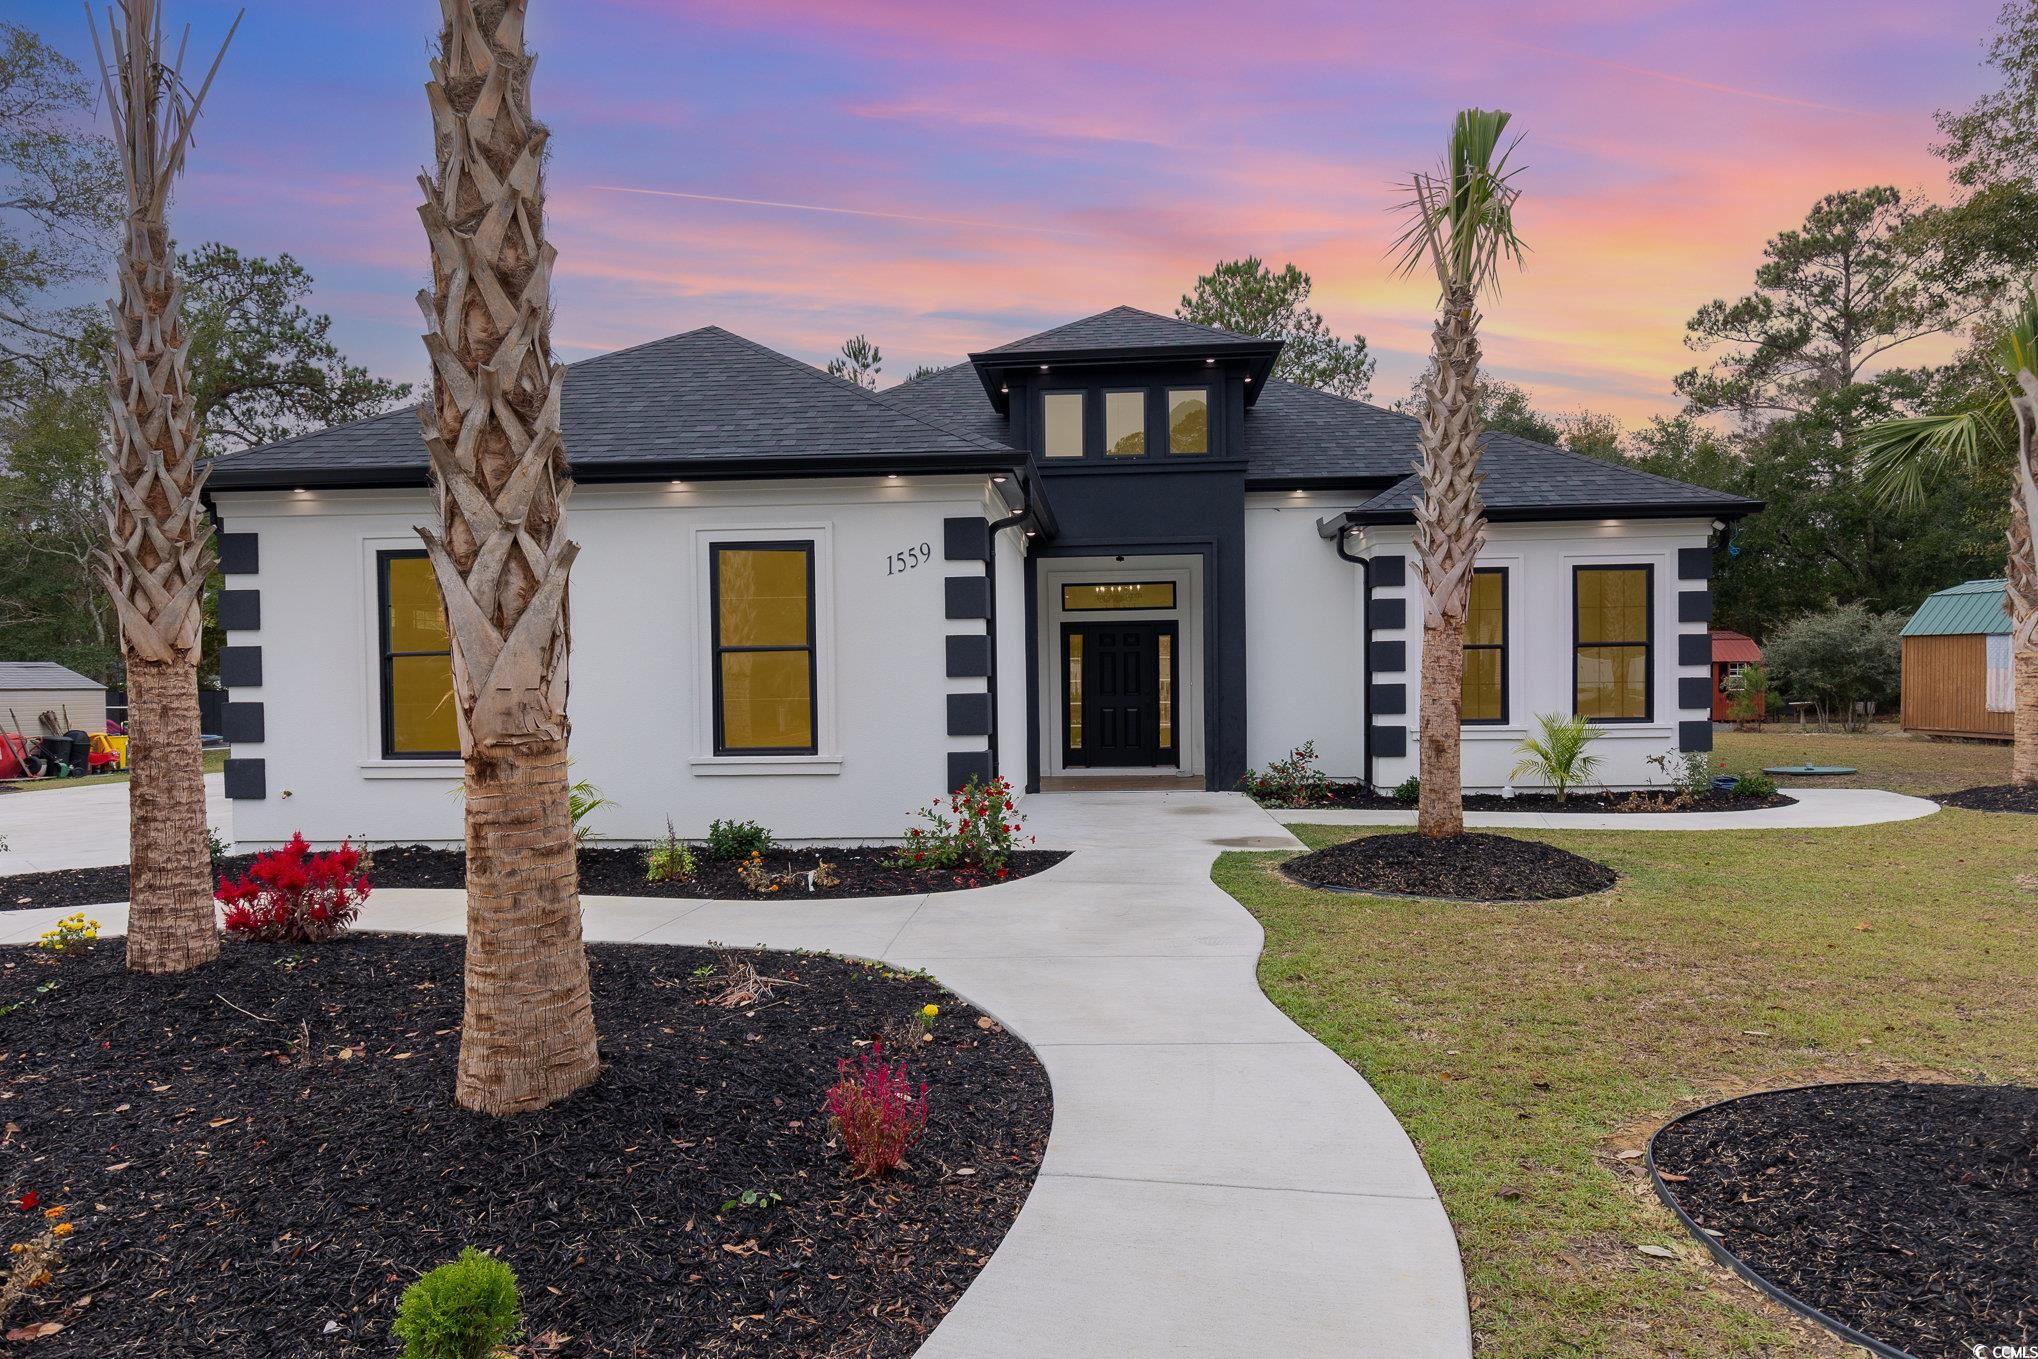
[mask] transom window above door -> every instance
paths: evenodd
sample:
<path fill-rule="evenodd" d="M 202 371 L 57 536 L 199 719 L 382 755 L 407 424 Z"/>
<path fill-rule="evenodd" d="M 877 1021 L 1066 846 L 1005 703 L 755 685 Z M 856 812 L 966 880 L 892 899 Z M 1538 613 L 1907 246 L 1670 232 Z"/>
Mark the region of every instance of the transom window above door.
<path fill-rule="evenodd" d="M 1068 612 L 1149 609 L 1172 609 L 1176 607 L 1176 587 L 1173 581 L 1157 582 L 1118 582 L 1065 584 L 1061 587 L 1062 609 Z"/>

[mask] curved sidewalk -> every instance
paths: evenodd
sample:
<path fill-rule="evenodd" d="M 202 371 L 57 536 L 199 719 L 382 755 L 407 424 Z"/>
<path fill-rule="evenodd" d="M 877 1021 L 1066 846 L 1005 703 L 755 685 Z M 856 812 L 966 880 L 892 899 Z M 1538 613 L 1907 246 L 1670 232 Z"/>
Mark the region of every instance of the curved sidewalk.
<path fill-rule="evenodd" d="M 1522 813 L 1466 811 L 1465 824 L 1472 828 L 1575 830 L 1695 831 L 1834 828 L 1871 825 L 1919 819 L 1940 811 L 1940 805 L 1930 800 L 1877 789 L 1785 787 L 1782 791 L 1799 800 L 1794 805 L 1734 812 L 1636 813 Z M 1288 825 L 1377 826 L 1412 826 L 1417 822 L 1414 810 L 1292 809 L 1272 809 L 1270 815 Z"/>
<path fill-rule="evenodd" d="M 1238 794 L 1132 792 L 1033 795 L 1023 807 L 1042 846 L 1076 851 L 1063 864 L 1032 878 L 974 892 L 810 902 L 587 898 L 584 915 L 589 940 L 823 949 L 922 968 L 1032 1044 L 1051 1077 L 1055 1109 L 1049 1146 L 1038 1180 L 1005 1241 L 918 1354 L 933 1359 L 1470 1359 L 1470 1326 L 1457 1242 L 1428 1176 L 1400 1125 L 1362 1077 L 1274 1008 L 1257 987 L 1260 925 L 1208 876 L 1219 852 L 1300 847 L 1282 827 Z M 364 929 L 457 933 L 465 924 L 459 891 L 382 890 L 369 901 Z M 61 910 L 0 913 L 0 943 L 31 941 Z M 109 930 L 124 924 L 124 907 L 99 911 Z"/>

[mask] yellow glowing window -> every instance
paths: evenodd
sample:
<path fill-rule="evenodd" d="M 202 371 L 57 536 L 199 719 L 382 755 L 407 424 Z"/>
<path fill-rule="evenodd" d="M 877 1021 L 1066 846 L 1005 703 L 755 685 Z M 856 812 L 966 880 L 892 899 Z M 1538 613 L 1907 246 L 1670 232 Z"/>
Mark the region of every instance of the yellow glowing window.
<path fill-rule="evenodd" d="M 811 754 L 816 752 L 813 551 L 811 542 L 716 544 L 711 551 L 711 591 L 713 599 L 715 740 L 716 754 Z"/>
<path fill-rule="evenodd" d="M 1574 713 L 1600 721 L 1646 721 L 1651 717 L 1652 625 L 1652 568 L 1648 566 L 1583 566 L 1574 568 Z"/>
<path fill-rule="evenodd" d="M 1091 584 L 1065 584 L 1062 588 L 1062 606 L 1065 611 L 1132 610 L 1137 609 L 1173 609 L 1176 604 L 1175 584 L 1171 582 L 1112 582 Z"/>
<path fill-rule="evenodd" d="M 1174 744 L 1174 664 L 1173 649 L 1174 637 L 1171 632 L 1162 632 L 1158 637 L 1158 748 L 1164 751 L 1172 751 Z"/>
<path fill-rule="evenodd" d="M 1209 452 L 1208 389 L 1170 389 L 1168 395 L 1169 453 L 1179 455 L 1203 454 Z"/>
<path fill-rule="evenodd" d="M 1145 420 L 1146 396 L 1145 391 L 1116 391 L 1105 393 L 1105 449 L 1107 456 L 1143 456 L 1147 452 Z"/>
<path fill-rule="evenodd" d="M 1468 724 L 1501 724 L 1507 721 L 1507 571 L 1503 568 L 1476 569 L 1472 579 L 1466 622 L 1462 720 Z"/>
<path fill-rule="evenodd" d="M 435 577 L 423 550 L 379 552 L 378 565 L 382 754 L 385 759 L 456 758 L 460 755 L 456 708 L 453 696 L 450 645 Z"/>
<path fill-rule="evenodd" d="M 1043 455 L 1050 458 L 1082 457 L 1085 451 L 1084 430 L 1084 394 L 1080 392 L 1050 392 L 1042 398 Z"/>
<path fill-rule="evenodd" d="M 1067 748 L 1072 751 L 1082 750 L 1084 738 L 1082 714 L 1083 684 L 1083 634 L 1077 630 L 1067 633 L 1067 659 L 1066 666 Z"/>

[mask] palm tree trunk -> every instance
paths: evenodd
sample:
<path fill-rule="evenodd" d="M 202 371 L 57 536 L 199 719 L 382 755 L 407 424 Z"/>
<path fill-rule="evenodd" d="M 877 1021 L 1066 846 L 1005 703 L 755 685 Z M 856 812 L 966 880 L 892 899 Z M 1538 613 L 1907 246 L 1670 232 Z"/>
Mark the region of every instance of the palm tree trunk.
<path fill-rule="evenodd" d="M 441 0 L 444 25 L 427 92 L 434 119 L 437 176 L 423 180 L 421 215 L 432 247 L 433 289 L 419 295 L 435 381 L 423 420 L 438 513 L 438 531 L 420 528 L 446 610 L 466 775 L 468 917 L 465 1013 L 456 1094 L 462 1106 L 496 1115 L 541 1108 L 590 1083 L 600 1070 L 578 896 L 567 778 L 568 571 L 578 550 L 563 531 L 571 480 L 558 422 L 564 373 L 549 351 L 553 249 L 545 238 L 542 167 L 547 135 L 530 113 L 531 56 L 524 49 L 525 0 Z"/>
<path fill-rule="evenodd" d="M 130 801 L 131 875 L 127 965 L 141 972 L 179 972 L 212 960 L 220 951 L 209 872 L 197 686 L 203 588 L 213 565 L 209 525 L 200 498 L 206 472 L 198 465 L 199 427 L 187 381 L 187 342 L 166 221 L 167 198 L 225 44 L 195 95 L 163 52 L 161 12 L 154 0 L 118 0 L 108 25 L 114 59 L 109 62 L 94 20 L 93 36 L 129 197 L 118 271 L 119 295 L 110 304 L 108 469 L 113 495 L 106 512 L 108 544 L 95 563 L 119 615 L 132 721 Z"/>
<path fill-rule="evenodd" d="M 1478 316 L 1471 287 L 1451 287 L 1434 330 L 1432 363 L 1425 377 L 1419 441 L 1423 456 L 1417 467 L 1423 492 L 1415 504 L 1415 541 L 1426 596 L 1419 710 L 1419 832 L 1435 839 L 1463 834 L 1461 737 L 1464 636 L 1473 567 L 1484 540 L 1485 522 L 1479 488 L 1479 427 L 1476 395 L 1480 352 L 1477 336 Z"/>
<path fill-rule="evenodd" d="M 181 972 L 214 960 L 220 949 L 209 860 L 195 655 L 165 664 L 138 658 L 130 648 L 126 666 L 131 773 L 129 788 L 131 861 L 127 964 L 131 970 L 149 973 Z"/>
<path fill-rule="evenodd" d="M 2013 682 L 2013 785 L 2038 788 L 2038 377 L 2025 370 L 2016 375 L 2020 391 L 2012 402 L 2019 429 L 2019 454 L 2014 476 L 2012 513 L 2008 539 L 2005 603 L 2012 623 Z"/>

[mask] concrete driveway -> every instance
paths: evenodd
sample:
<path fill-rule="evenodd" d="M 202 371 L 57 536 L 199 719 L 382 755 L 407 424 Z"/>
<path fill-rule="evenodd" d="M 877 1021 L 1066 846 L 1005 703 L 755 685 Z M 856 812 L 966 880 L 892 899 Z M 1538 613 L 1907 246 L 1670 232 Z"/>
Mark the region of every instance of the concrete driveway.
<path fill-rule="evenodd" d="M 0 836 L 8 848 L 0 856 L 0 876 L 50 870 L 125 864 L 129 858 L 128 784 L 121 782 L 74 788 L 46 788 L 0 793 Z M 222 773 L 206 774 L 208 822 L 227 843 L 232 841 L 231 803 L 224 797 Z"/>

